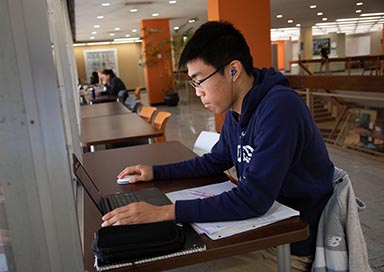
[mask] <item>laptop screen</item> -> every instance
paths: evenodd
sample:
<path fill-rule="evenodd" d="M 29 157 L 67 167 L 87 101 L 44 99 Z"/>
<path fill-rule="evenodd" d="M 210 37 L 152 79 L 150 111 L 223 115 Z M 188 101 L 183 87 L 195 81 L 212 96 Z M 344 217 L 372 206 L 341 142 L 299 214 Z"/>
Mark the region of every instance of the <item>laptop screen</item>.
<path fill-rule="evenodd" d="M 75 175 L 86 191 L 100 211 L 101 211 L 102 196 L 99 190 L 96 186 L 91 178 L 83 166 L 77 158 L 75 154 L 73 154 L 73 170 Z"/>

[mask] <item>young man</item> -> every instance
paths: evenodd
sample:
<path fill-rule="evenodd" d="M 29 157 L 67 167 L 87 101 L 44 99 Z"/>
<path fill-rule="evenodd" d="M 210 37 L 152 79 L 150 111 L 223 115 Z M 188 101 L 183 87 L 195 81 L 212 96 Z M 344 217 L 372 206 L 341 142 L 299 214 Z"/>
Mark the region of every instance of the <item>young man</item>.
<path fill-rule="evenodd" d="M 311 257 L 314 253 L 317 228 L 319 217 L 332 192 L 332 180 L 334 167 L 328 156 L 326 147 L 310 112 L 301 98 L 288 85 L 288 81 L 281 73 L 277 73 L 272 69 L 254 69 L 249 48 L 242 34 L 229 23 L 223 22 L 208 22 L 201 26 L 187 44 L 181 56 L 180 63 L 187 66 L 191 84 L 205 107 L 216 113 L 226 113 L 225 121 L 219 140 L 210 153 L 192 160 L 173 164 L 149 167 L 141 165 L 127 167 L 117 176 L 120 178 L 129 174 L 140 174 L 130 182 L 189 177 L 187 178 L 215 175 L 235 166 L 237 171 L 239 183 L 232 191 L 209 198 L 183 201 L 178 201 L 173 205 L 158 207 L 145 203 L 136 203 L 114 210 L 103 217 L 103 226 L 118 224 L 138 223 L 167 220 L 175 220 L 179 222 L 200 222 L 234 220 L 244 219 L 263 215 L 271 206 L 275 200 L 300 211 L 301 216 L 310 224 L 310 235 L 307 240 L 292 244 L 290 252 L 294 255 L 303 256 L 304 270 L 310 267 Z"/>
<path fill-rule="evenodd" d="M 329 71 L 329 59 L 328 55 L 329 49 L 329 45 L 327 42 L 320 46 L 319 51 L 320 49 L 321 61 L 320 68 L 319 70 L 321 74 L 322 72 L 322 70 L 324 64 L 326 68 L 326 72 L 328 75 Z"/>

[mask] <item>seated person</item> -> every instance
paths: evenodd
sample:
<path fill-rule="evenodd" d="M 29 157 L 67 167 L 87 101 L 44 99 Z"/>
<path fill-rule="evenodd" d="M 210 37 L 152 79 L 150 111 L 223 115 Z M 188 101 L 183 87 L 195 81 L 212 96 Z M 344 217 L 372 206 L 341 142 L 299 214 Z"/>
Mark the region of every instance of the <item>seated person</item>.
<path fill-rule="evenodd" d="M 232 24 L 225 22 L 209 22 L 202 25 L 188 42 L 180 58 L 180 64 L 187 66 L 191 84 L 204 106 L 217 114 L 226 112 L 225 120 L 219 140 L 209 153 L 191 160 L 172 164 L 149 166 L 142 165 L 128 166 L 117 176 L 121 178 L 130 174 L 140 175 L 131 179 L 131 183 L 153 180 L 206 177 L 216 175 L 234 166 L 237 171 L 238 185 L 231 191 L 208 198 L 178 201 L 174 205 L 155 206 L 142 202 L 134 203 L 114 210 L 102 217 L 103 226 L 171 220 L 178 222 L 206 222 L 238 220 L 261 216 L 269 210 L 275 200 L 299 211 L 301 215 L 309 224 L 310 235 L 307 240 L 291 244 L 292 262 L 295 271 L 308 271 L 311 266 L 315 249 L 317 230 L 320 216 L 332 192 L 332 183 L 334 168 L 321 135 L 308 108 L 299 95 L 289 87 L 288 81 L 283 74 L 275 72 L 273 68 L 254 69 L 250 50 L 243 35 Z M 272 248 L 253 252 L 221 260 L 209 262 L 210 271 L 231 271 L 229 264 L 241 263 L 241 269 L 248 265 L 250 270 L 257 266 L 259 271 L 276 271 L 276 249 Z M 246 262 L 229 261 L 250 255 Z"/>
<path fill-rule="evenodd" d="M 90 84 L 93 85 L 98 85 L 99 83 L 99 77 L 98 72 L 94 71 L 93 73 L 92 71 L 92 74 L 90 78 Z"/>
<path fill-rule="evenodd" d="M 112 69 L 104 69 L 101 74 L 102 84 L 104 85 L 105 89 L 104 94 L 110 95 L 113 96 L 117 96 L 119 91 L 122 90 L 126 90 L 126 89 L 125 85 L 121 79 L 116 76 Z"/>

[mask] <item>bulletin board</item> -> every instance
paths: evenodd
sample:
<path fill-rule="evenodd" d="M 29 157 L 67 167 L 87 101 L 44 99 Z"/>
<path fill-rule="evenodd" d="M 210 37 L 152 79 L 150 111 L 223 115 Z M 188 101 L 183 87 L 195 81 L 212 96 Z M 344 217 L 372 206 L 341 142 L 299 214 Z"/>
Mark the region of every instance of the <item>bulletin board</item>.
<path fill-rule="evenodd" d="M 320 56 L 320 48 L 324 45 L 322 44 L 328 43 L 328 48 L 327 50 L 329 55 L 330 53 L 330 48 L 331 44 L 330 42 L 330 38 L 323 38 L 321 39 L 313 39 L 313 56 Z"/>
<path fill-rule="evenodd" d="M 112 69 L 117 76 L 118 74 L 117 51 L 114 47 L 113 49 L 93 50 L 84 50 L 84 57 L 85 65 L 87 80 L 89 80 L 92 74 L 92 72 L 97 71 L 102 71 L 105 69 Z"/>

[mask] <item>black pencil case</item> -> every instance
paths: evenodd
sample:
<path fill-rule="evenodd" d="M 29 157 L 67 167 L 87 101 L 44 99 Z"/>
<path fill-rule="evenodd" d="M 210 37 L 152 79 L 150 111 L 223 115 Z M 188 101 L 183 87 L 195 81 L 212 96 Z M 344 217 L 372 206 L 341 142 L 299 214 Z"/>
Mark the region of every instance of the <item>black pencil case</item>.
<path fill-rule="evenodd" d="M 183 249 L 185 238 L 184 230 L 175 223 L 171 221 L 165 221 L 165 222 L 125 225 L 102 227 L 95 234 L 95 238 L 92 246 L 92 250 L 98 259 L 103 262 L 134 261 L 143 258 L 163 255 Z"/>

